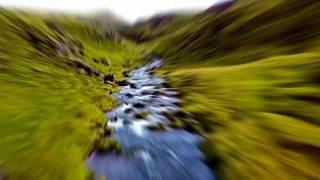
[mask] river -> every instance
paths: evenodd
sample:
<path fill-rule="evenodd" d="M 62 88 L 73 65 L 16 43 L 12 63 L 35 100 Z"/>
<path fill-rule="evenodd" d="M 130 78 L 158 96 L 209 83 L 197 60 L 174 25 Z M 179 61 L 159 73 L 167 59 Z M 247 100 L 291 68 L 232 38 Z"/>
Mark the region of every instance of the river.
<path fill-rule="evenodd" d="M 167 127 L 160 130 L 156 130 L 150 127 L 156 127 L 169 125 L 171 122 L 166 114 L 173 114 L 183 111 L 179 105 L 179 93 L 174 89 L 167 87 L 165 79 L 153 75 L 153 70 L 160 67 L 163 62 L 159 59 L 153 59 L 153 61 L 129 73 L 127 80 L 130 84 L 126 86 L 121 86 L 119 92 L 114 94 L 120 105 L 107 114 L 109 120 L 108 127 L 114 130 L 113 138 L 121 144 L 122 150 L 120 154 L 112 153 L 101 154 L 94 152 L 87 161 L 88 166 L 98 176 L 105 176 L 109 180 L 210 180 L 214 180 L 215 176 L 204 162 L 205 157 L 198 147 L 199 143 L 203 140 L 201 136 L 187 131 L 183 129 L 171 128 Z"/>

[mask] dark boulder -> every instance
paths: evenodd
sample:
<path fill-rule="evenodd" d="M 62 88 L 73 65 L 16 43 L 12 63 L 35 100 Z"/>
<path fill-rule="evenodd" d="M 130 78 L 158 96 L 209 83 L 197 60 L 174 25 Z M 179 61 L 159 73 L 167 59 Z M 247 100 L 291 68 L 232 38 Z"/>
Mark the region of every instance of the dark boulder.
<path fill-rule="evenodd" d="M 175 116 L 179 118 L 186 118 L 190 117 L 190 114 L 187 113 L 183 111 L 178 111 L 174 113 Z"/>
<path fill-rule="evenodd" d="M 134 110 L 130 108 L 128 108 L 124 110 L 124 113 L 128 114 L 132 112 Z"/>
<path fill-rule="evenodd" d="M 132 107 L 139 108 L 145 108 L 145 105 L 141 103 L 136 103 L 132 105 L 134 106 Z"/>
<path fill-rule="evenodd" d="M 163 124 L 159 123 L 159 124 L 152 125 L 147 127 L 148 130 L 153 131 L 157 131 L 155 132 L 160 131 L 164 131 L 168 128 Z"/>
<path fill-rule="evenodd" d="M 166 111 L 162 111 L 164 112 L 161 112 L 161 116 L 162 115 L 168 119 L 169 121 L 174 122 L 175 120 L 175 119 L 172 115 L 172 114 Z"/>
<path fill-rule="evenodd" d="M 120 86 L 126 86 L 130 84 L 128 81 L 124 80 L 123 81 L 119 81 L 116 83 Z"/>
<path fill-rule="evenodd" d="M 165 94 L 164 93 L 158 90 L 159 91 L 155 91 L 151 94 L 157 96 L 161 95 Z"/>
<path fill-rule="evenodd" d="M 127 71 L 123 71 L 122 74 L 124 77 L 128 77 L 129 76 L 129 72 Z"/>
<path fill-rule="evenodd" d="M 113 82 L 114 80 L 114 75 L 112 74 L 106 74 L 108 75 L 104 75 L 104 82 L 108 82 L 107 81 Z"/>
<path fill-rule="evenodd" d="M 138 87 L 136 85 L 131 83 L 130 86 L 130 88 L 135 89 Z"/>
<path fill-rule="evenodd" d="M 125 96 L 129 98 L 132 98 L 134 96 L 132 94 L 128 93 L 126 93 Z"/>
<path fill-rule="evenodd" d="M 152 94 L 150 93 L 152 92 L 148 91 L 145 90 L 141 92 L 141 95 L 147 95 Z"/>
<path fill-rule="evenodd" d="M 109 119 L 111 120 L 108 121 L 113 122 L 117 122 L 118 118 L 115 116 Z"/>
<path fill-rule="evenodd" d="M 166 88 L 169 88 L 170 87 L 169 83 L 165 82 L 161 83 L 162 86 Z"/>
<path fill-rule="evenodd" d="M 133 116 L 137 119 L 144 119 L 146 117 L 142 114 L 136 114 Z"/>
<path fill-rule="evenodd" d="M 104 132 L 104 137 L 109 137 L 113 134 L 113 130 L 109 128 L 106 128 Z"/>

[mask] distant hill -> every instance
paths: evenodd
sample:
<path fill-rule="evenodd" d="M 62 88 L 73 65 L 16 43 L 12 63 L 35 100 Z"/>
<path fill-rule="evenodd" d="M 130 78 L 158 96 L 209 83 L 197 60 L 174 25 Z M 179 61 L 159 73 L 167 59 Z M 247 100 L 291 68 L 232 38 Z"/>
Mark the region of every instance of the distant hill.
<path fill-rule="evenodd" d="M 196 12 L 171 12 L 167 13 L 162 13 L 155 15 L 148 19 L 139 21 L 133 25 L 125 27 L 121 33 L 126 37 L 138 43 L 141 43 L 153 40 L 177 30 L 183 26 L 183 24 L 187 23 L 196 13 Z"/>
<path fill-rule="evenodd" d="M 155 51 L 167 58 L 176 61 L 180 60 L 184 57 L 184 62 L 191 61 L 196 61 L 216 58 L 215 62 L 221 64 L 237 64 L 245 62 L 254 61 L 260 58 L 276 54 L 289 54 L 304 51 L 312 46 L 318 41 L 320 28 L 318 25 L 320 20 L 320 11 L 316 10 L 319 8 L 319 2 L 314 0 L 302 1 L 294 0 L 272 1 L 241 1 L 239 0 L 234 3 L 221 6 L 225 10 L 214 13 L 201 13 L 186 19 L 176 27 L 171 27 L 177 24 L 171 23 L 161 32 L 168 32 L 155 41 Z M 238 57 L 242 56 L 236 60 L 232 57 Z M 224 59 L 218 62 L 219 57 Z M 212 6 L 215 9 L 220 6 Z M 158 28 L 153 31 L 157 32 Z"/>

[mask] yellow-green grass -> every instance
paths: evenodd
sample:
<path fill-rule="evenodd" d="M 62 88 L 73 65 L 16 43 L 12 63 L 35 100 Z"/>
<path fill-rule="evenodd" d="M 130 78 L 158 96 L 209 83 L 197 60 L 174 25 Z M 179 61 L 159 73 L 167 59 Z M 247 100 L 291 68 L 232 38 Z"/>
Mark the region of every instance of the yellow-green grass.
<path fill-rule="evenodd" d="M 178 26 L 172 25 L 176 30 L 172 30 L 169 23 L 168 32 L 151 42 L 147 44 L 153 47 L 154 51 L 166 59 L 169 63 L 190 64 L 204 63 L 218 65 L 235 65 L 260 60 L 274 55 L 293 54 L 304 52 L 318 44 L 320 35 L 319 36 L 320 13 L 318 10 L 320 6 L 320 2 L 316 0 L 308 0 L 304 1 L 294 0 L 262 0 L 256 1 L 240 0 L 236 0 L 234 4 L 224 11 L 198 14 L 186 22 Z"/>
<path fill-rule="evenodd" d="M 104 113 L 116 104 L 110 93 L 116 91 L 116 87 L 104 83 L 101 77 L 89 76 L 67 65 L 70 57 L 47 56 L 40 52 L 18 33 L 13 29 L 17 27 L 23 29 L 34 28 L 45 35 L 55 40 L 56 36 L 54 31 L 47 26 L 44 19 L 38 16 L 1 10 L 0 17 L 0 132 L 1 139 L 0 144 L 0 178 L 17 179 L 62 179 L 79 180 L 88 178 L 88 171 L 85 165 L 85 161 L 94 144 L 103 137 L 104 126 L 106 122 Z M 132 50 L 132 45 L 125 41 L 119 42 L 101 42 L 97 44 L 93 38 L 71 34 L 70 30 L 65 27 L 65 34 L 81 42 L 84 47 L 84 56 L 82 60 L 102 73 L 114 73 L 120 80 L 122 67 L 132 68 L 134 64 L 128 64 L 128 58 L 139 59 L 139 49 Z M 110 59 L 112 67 L 93 62 L 92 57 L 106 57 Z M 81 22 L 65 20 L 73 25 Z M 23 21 L 27 27 L 20 26 Z M 72 28 L 85 28 L 86 26 L 81 27 L 76 26 Z M 55 17 L 49 19 L 55 22 Z"/>
<path fill-rule="evenodd" d="M 278 0 L 272 1 L 265 0 L 253 1 L 238 0 L 229 8 L 220 12 L 205 13 L 196 15 L 183 25 L 167 32 L 158 38 L 145 44 L 166 60 L 166 65 L 163 69 L 174 87 L 178 88 L 183 94 L 183 105 L 186 110 L 192 112 L 201 125 L 208 138 L 203 147 L 204 152 L 208 155 L 209 161 L 221 179 L 319 179 L 320 163 L 319 155 L 320 149 L 320 80 L 319 70 L 320 66 L 319 42 L 319 1 Z"/>
<path fill-rule="evenodd" d="M 207 133 L 208 139 L 203 147 L 204 151 L 209 157 L 209 161 L 214 167 L 221 179 L 319 179 L 320 161 L 319 157 L 320 147 L 320 84 L 319 80 L 320 56 L 318 52 L 291 55 L 275 56 L 255 62 L 239 65 L 220 67 L 209 66 L 205 67 L 200 65 L 191 67 L 178 64 L 164 69 L 173 86 L 178 88 L 184 95 L 183 100 L 183 105 L 186 110 L 192 112 Z"/>
<path fill-rule="evenodd" d="M 85 53 L 85 59 L 87 63 L 96 69 L 102 72 L 111 72 L 115 73 L 116 77 L 121 77 L 121 73 L 120 75 L 119 72 L 129 70 L 145 61 L 140 55 L 144 50 L 143 46 L 139 46 L 123 38 L 119 38 L 115 43 L 115 41 L 111 41 L 92 39 L 92 35 L 95 34 L 102 36 L 106 34 L 112 36 L 112 34 L 117 34 L 117 29 L 110 32 L 104 32 L 103 28 L 104 29 L 109 27 L 103 27 L 98 24 L 90 24 L 90 26 L 83 22 L 79 18 L 70 16 L 71 17 L 67 17 L 67 22 L 66 17 L 57 19 L 58 22 L 71 34 L 76 37 L 82 39 L 80 40 L 86 44 Z M 110 64 L 109 66 L 94 62 L 92 58 L 105 58 L 109 60 Z M 92 33 L 88 33 L 89 30 Z"/>

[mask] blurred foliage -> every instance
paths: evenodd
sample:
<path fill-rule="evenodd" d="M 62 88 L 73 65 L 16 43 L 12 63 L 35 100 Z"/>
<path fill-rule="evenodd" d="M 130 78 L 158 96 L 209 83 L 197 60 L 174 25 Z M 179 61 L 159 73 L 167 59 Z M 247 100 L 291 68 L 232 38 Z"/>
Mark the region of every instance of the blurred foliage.
<path fill-rule="evenodd" d="M 166 33 L 151 45 L 155 46 L 155 51 L 173 63 L 192 63 L 205 62 L 210 58 L 210 64 L 223 65 L 227 65 L 240 64 L 258 60 L 269 56 L 285 54 L 293 54 L 307 51 L 315 46 L 318 43 L 320 19 L 319 21 L 320 12 L 318 11 L 320 4 L 318 0 L 308 0 L 304 1 L 294 0 L 278 0 L 272 1 L 261 0 L 257 1 L 238 1 L 228 9 L 222 12 L 203 13 L 195 16 L 187 21 L 181 21 L 181 25 L 177 27 L 172 33 Z M 180 20 L 177 17 L 176 21 Z"/>
<path fill-rule="evenodd" d="M 170 79 L 173 86 L 177 87 L 183 94 L 183 105 L 187 111 L 191 111 L 202 125 L 202 129 L 207 133 L 208 141 L 202 146 L 209 158 L 209 162 L 216 171 L 221 179 L 320 179 L 320 169 L 320 113 L 320 47 L 320 1 L 314 0 L 276 0 L 272 1 L 264 0 L 238 0 L 229 8 L 223 11 L 201 13 L 188 18 L 188 22 L 183 20 L 177 25 L 178 17 L 167 24 L 162 34 L 146 42 L 146 46 L 152 49 L 167 61 L 167 66 L 160 71 Z M 138 31 L 148 36 L 150 29 Z"/>
<path fill-rule="evenodd" d="M 2 138 L 0 142 L 0 179 L 7 177 L 11 179 L 84 179 L 89 176 L 84 165 L 86 157 L 95 145 L 102 151 L 112 147 L 119 148 L 116 142 L 107 142 L 101 139 L 104 133 L 104 113 L 114 105 L 114 100 L 108 95 L 117 88 L 103 81 L 103 74 L 113 74 L 116 80 L 121 80 L 123 72 L 143 62 L 139 55 L 145 47 L 164 58 L 167 64 L 162 70 L 174 86 L 178 88 L 184 96 L 183 106 L 196 116 L 208 138 L 202 148 L 209 157 L 209 161 L 221 179 L 319 179 L 320 165 L 320 113 L 320 46 L 320 2 L 316 0 L 237 0 L 231 7 L 222 11 L 208 11 L 200 13 L 160 15 L 130 27 L 117 24 L 113 27 L 113 22 L 101 24 L 99 20 L 69 15 L 31 14 L 0 9 L 0 41 L 0 134 Z M 121 28 L 121 34 L 142 44 L 138 46 L 122 38 L 117 31 Z"/>
<path fill-rule="evenodd" d="M 256 179 L 257 177 L 267 179 L 317 179 L 319 175 L 320 161 L 319 162 L 320 143 L 319 99 L 320 91 L 318 77 L 319 77 L 320 53 L 304 53 L 295 55 L 279 56 L 237 66 L 198 68 L 186 68 L 178 69 L 168 75 L 174 85 L 180 89 L 185 96 L 184 101 L 184 108 L 194 114 L 208 134 L 208 142 L 203 146 L 205 151 L 222 179 Z"/>
<path fill-rule="evenodd" d="M 104 33 L 100 28 L 75 16 L 39 14 L 32 14 L 1 9 L 0 14 L 0 100 L 0 135 L 2 139 L 0 143 L 0 179 L 86 179 L 88 175 L 84 162 L 88 154 L 101 139 L 104 135 L 105 116 L 104 112 L 110 109 L 115 103 L 113 99 L 109 94 L 116 90 L 116 86 L 104 83 L 103 75 L 109 73 L 114 74 L 116 79 L 122 79 L 122 71 L 132 67 L 140 60 L 139 56 L 140 50 L 119 37 L 113 38 L 114 34 L 99 36 Z M 104 59 L 109 63 L 102 63 L 94 59 Z M 103 39 L 97 41 L 98 37 Z M 103 145 L 107 147 L 106 141 Z"/>

